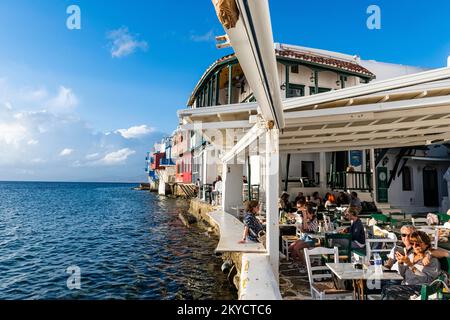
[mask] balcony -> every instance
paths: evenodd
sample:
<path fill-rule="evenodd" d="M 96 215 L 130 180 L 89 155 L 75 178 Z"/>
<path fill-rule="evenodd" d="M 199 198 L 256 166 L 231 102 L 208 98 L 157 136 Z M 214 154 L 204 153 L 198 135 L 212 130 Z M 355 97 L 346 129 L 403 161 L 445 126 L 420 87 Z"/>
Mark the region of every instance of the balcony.
<path fill-rule="evenodd" d="M 161 159 L 160 160 L 160 167 L 171 167 L 176 165 L 176 163 L 171 159 L 163 158 Z"/>
<path fill-rule="evenodd" d="M 372 192 L 372 174 L 369 172 L 332 172 L 330 176 L 328 173 L 328 183 L 329 187 L 333 190 L 346 190 L 353 191 Z"/>

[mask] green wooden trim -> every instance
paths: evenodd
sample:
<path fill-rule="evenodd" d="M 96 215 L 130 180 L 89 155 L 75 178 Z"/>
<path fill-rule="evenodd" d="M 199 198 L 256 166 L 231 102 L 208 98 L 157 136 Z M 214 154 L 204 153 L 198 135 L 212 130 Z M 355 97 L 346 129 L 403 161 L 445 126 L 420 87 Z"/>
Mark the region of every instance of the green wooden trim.
<path fill-rule="evenodd" d="M 309 87 L 310 91 L 310 95 L 322 93 L 332 91 L 332 89 L 323 87 L 319 87 L 317 91 L 316 87 L 310 86 Z"/>
<path fill-rule="evenodd" d="M 297 90 L 295 89 L 301 90 L 303 91 L 303 95 L 300 96 L 305 96 L 305 85 L 299 84 L 289 83 L 289 89 Z M 290 95 L 288 91 L 286 93 L 286 98 L 297 97 L 297 96 Z"/>
<path fill-rule="evenodd" d="M 315 86 L 315 90 L 316 94 L 319 93 L 319 72 L 318 70 L 314 70 L 314 74 Z"/>
<path fill-rule="evenodd" d="M 216 88 L 215 101 L 214 105 L 219 105 L 220 97 L 220 72 L 217 72 L 215 75 L 216 79 L 215 77 Z"/>
<path fill-rule="evenodd" d="M 344 82 L 345 76 L 341 75 L 340 74 L 341 88 L 341 89 L 345 89 L 345 80 Z"/>
<path fill-rule="evenodd" d="M 287 154 L 287 158 L 286 171 L 286 176 L 284 190 L 285 191 L 287 192 L 288 188 L 289 180 L 288 182 L 289 178 L 289 173 L 291 157 L 291 154 Z"/>
<path fill-rule="evenodd" d="M 213 87 L 212 85 L 213 83 L 211 78 L 210 81 L 208 83 L 208 106 L 211 106 L 212 105 L 212 101 Z"/>
<path fill-rule="evenodd" d="M 228 65 L 229 74 L 228 81 L 229 81 L 228 86 L 228 105 L 230 105 L 232 100 L 232 67 L 233 67 L 232 65 Z"/>

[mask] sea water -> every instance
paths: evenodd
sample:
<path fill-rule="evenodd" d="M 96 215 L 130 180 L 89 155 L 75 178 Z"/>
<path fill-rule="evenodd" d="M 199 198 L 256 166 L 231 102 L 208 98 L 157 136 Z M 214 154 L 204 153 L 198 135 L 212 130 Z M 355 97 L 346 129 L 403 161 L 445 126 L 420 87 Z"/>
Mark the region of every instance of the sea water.
<path fill-rule="evenodd" d="M 0 299 L 236 299 L 235 291 L 221 271 L 222 260 L 213 254 L 218 239 L 197 228 L 186 229 L 178 217 L 180 210 L 185 210 L 189 204 L 185 201 L 160 197 L 147 191 L 134 191 L 131 184 L 77 183 L 40 183 L 0 182 Z M 74 276 L 79 277 L 79 290 L 72 285 Z M 79 274 L 72 274 L 72 270 L 78 270 Z"/>

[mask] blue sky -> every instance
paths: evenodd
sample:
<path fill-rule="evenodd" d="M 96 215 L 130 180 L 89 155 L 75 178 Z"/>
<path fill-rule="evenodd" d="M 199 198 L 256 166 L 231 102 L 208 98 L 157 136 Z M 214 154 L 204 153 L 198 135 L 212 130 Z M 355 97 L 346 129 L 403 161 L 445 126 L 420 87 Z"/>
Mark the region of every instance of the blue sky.
<path fill-rule="evenodd" d="M 214 37 L 224 33 L 216 17 L 210 0 L 175 1 L 111 0 L 70 0 L 1 0 L 0 8 L 0 180 L 141 180 L 145 150 L 150 148 L 155 139 L 174 130 L 177 124 L 176 110 L 183 108 L 194 86 L 204 71 L 213 61 L 230 51 L 215 49 Z M 423 1 L 372 1 L 358 0 L 317 2 L 297 0 L 270 1 L 275 41 L 356 54 L 366 59 L 428 67 L 443 67 L 450 52 L 450 2 L 446 0 L 435 0 L 432 5 Z M 366 28 L 366 8 L 373 3 L 379 5 L 382 11 L 382 29 L 373 31 Z M 69 31 L 66 27 L 66 8 L 73 3 L 81 8 L 82 29 Z"/>

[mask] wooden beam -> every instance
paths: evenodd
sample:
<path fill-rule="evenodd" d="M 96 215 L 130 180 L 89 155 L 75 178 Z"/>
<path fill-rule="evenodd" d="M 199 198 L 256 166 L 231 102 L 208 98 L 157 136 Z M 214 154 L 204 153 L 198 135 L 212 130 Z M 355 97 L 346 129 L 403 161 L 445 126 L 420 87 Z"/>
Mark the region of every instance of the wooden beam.
<path fill-rule="evenodd" d="M 360 134 L 352 133 L 348 135 L 339 135 L 335 134 L 324 136 L 316 136 L 322 133 L 319 131 L 317 131 L 317 135 L 310 137 L 305 137 L 296 139 L 280 137 L 280 144 L 310 143 L 320 143 L 328 141 L 332 138 L 341 141 L 351 141 L 357 139 L 359 140 L 368 139 L 372 140 L 378 138 L 382 138 L 403 137 L 423 135 L 425 134 L 442 133 L 450 132 L 450 128 L 446 126 L 447 127 L 422 129 L 414 130 L 401 131 L 383 132 L 377 132 L 364 134 Z"/>
<path fill-rule="evenodd" d="M 307 154 L 323 152 L 332 152 L 347 151 L 354 150 L 356 147 L 340 146 L 335 146 L 333 147 L 323 148 L 319 147 L 316 149 L 304 149 L 298 148 L 286 149 L 280 150 L 280 153 L 285 154 L 289 153 L 294 154 Z M 396 144 L 387 142 L 386 145 L 375 145 L 377 146 L 369 145 L 364 145 L 356 146 L 361 150 L 365 149 L 376 148 L 399 148 L 407 146 L 416 147 L 423 146 L 426 142 L 416 142 Z"/>
<path fill-rule="evenodd" d="M 450 133 L 443 134 L 433 135 L 428 136 L 416 137 L 412 137 L 397 139 L 388 139 L 366 140 L 361 140 L 349 142 L 335 142 L 308 144 L 287 144 L 281 145 L 280 150 L 306 149 L 330 148 L 335 147 L 349 147 L 349 150 L 352 150 L 351 147 L 367 146 L 379 146 L 392 144 L 401 145 L 402 143 L 409 144 L 407 143 L 417 142 L 417 145 L 427 144 L 431 141 L 442 140 L 450 140 Z"/>
<path fill-rule="evenodd" d="M 383 103 L 376 103 L 360 105 L 356 105 L 347 107 L 339 107 L 316 110 L 309 110 L 290 112 L 285 113 L 286 120 L 289 126 L 294 125 L 297 123 L 307 121 L 311 122 L 318 121 L 325 121 L 328 116 L 329 120 L 334 122 L 339 120 L 343 121 L 350 120 L 381 119 L 386 118 L 389 114 L 388 118 L 405 116 L 405 110 L 411 111 L 416 110 L 428 110 L 428 108 L 439 107 L 442 109 L 432 109 L 433 112 L 448 113 L 450 112 L 450 96 L 439 97 L 435 97 Z M 419 115 L 426 115 L 424 114 L 419 111 Z"/>
<path fill-rule="evenodd" d="M 348 133 L 359 132 L 367 132 L 383 130 L 398 129 L 403 129 L 423 127 L 437 126 L 450 125 L 450 119 L 438 119 L 434 120 L 428 120 L 420 122 L 415 122 L 415 121 L 399 123 L 382 124 L 371 126 L 364 125 L 351 127 L 333 128 L 328 128 L 321 131 L 320 134 Z M 284 132 L 282 136 L 283 138 L 292 136 L 296 136 L 301 137 L 308 136 L 317 135 L 317 130 L 301 130 L 303 131 L 288 132 Z"/>

